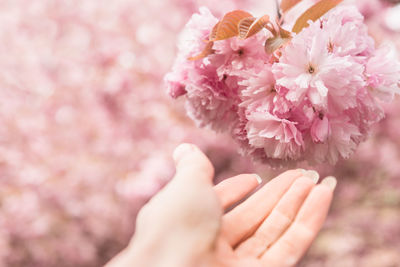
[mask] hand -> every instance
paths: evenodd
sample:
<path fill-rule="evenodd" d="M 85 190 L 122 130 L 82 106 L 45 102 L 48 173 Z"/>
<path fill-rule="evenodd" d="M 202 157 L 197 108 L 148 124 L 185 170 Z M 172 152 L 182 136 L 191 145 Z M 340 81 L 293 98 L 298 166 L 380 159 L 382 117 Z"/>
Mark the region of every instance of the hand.
<path fill-rule="evenodd" d="M 138 215 L 136 233 L 129 246 L 106 266 L 144 266 L 148 267 L 157 266 L 175 267 L 184 266 L 226 266 L 232 267 L 293 266 L 302 258 L 319 231 L 327 215 L 336 183 L 336 179 L 332 177 L 327 178 L 318 185 L 314 185 L 318 180 L 318 175 L 315 171 L 295 170 L 287 171 L 272 180 L 240 204 L 225 214 L 224 211 L 241 200 L 259 185 L 258 176 L 251 174 L 243 174 L 226 180 L 215 186 L 212 183 L 214 173 L 212 165 L 206 156 L 194 145 L 182 144 L 173 152 L 176 165 L 176 175 L 170 183 L 145 205 Z"/>

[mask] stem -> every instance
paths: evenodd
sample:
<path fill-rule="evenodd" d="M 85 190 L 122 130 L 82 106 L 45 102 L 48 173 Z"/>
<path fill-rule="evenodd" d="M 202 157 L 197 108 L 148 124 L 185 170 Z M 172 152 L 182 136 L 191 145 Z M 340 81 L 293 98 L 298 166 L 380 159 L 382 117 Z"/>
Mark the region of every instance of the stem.
<path fill-rule="evenodd" d="M 279 2 L 279 0 L 275 0 L 276 4 L 277 14 L 277 18 L 280 20 L 282 16 L 280 7 Z"/>

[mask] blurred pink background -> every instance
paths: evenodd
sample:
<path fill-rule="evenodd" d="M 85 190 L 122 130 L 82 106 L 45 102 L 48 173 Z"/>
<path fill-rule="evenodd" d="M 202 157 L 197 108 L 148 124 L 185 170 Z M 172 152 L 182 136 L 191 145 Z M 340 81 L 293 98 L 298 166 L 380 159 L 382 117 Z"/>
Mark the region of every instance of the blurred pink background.
<path fill-rule="evenodd" d="M 194 142 L 209 155 L 216 167 L 217 180 L 242 172 L 257 172 L 267 180 L 280 171 L 254 165 L 237 154 L 235 145 L 225 136 L 202 129 L 197 129 L 185 115 L 182 102 L 168 99 L 162 80 L 174 60 L 177 36 L 190 16 L 200 6 L 207 6 L 218 16 L 233 9 L 241 8 L 262 14 L 269 1 L 243 0 L 145 0 L 84 0 L 2 0 L 0 6 L 0 266 L 97 266 L 102 265 L 126 245 L 134 231 L 136 215 L 141 206 L 171 178 L 174 172 L 170 155 L 174 147 L 182 142 Z M 386 267 L 397 266 L 400 262 L 400 102 L 398 98 L 387 110 L 386 119 L 377 126 L 368 142 L 363 144 L 350 160 L 341 162 L 336 166 L 312 166 L 324 175 L 332 174 L 340 179 L 335 199 L 326 226 L 300 266 L 349 266 Z M 400 5 L 388 5 L 390 1 L 368 0 L 353 0 L 365 15 L 371 33 L 379 43 L 390 42 L 400 50 Z"/>

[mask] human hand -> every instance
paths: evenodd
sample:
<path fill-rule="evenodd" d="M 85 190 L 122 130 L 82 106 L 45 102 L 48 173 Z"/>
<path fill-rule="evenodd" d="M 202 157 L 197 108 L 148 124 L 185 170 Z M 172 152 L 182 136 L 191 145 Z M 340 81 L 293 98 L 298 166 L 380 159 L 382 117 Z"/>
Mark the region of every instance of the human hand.
<path fill-rule="evenodd" d="M 318 180 L 318 174 L 312 171 L 296 170 L 287 171 L 272 180 L 236 207 L 224 214 L 224 211 L 241 200 L 259 185 L 258 177 L 250 173 L 232 177 L 213 187 L 213 167 L 207 157 L 194 145 L 182 144 L 173 152 L 177 170 L 174 179 L 150 201 L 138 214 L 136 234 L 127 248 L 106 266 L 112 267 L 135 266 L 151 267 L 156 266 L 176 267 L 183 266 L 224 266 L 235 267 L 250 266 L 254 267 L 273 266 L 294 266 L 302 257 L 318 233 L 327 215 L 336 181 L 333 177 L 327 178 L 318 185 L 314 185 Z"/>

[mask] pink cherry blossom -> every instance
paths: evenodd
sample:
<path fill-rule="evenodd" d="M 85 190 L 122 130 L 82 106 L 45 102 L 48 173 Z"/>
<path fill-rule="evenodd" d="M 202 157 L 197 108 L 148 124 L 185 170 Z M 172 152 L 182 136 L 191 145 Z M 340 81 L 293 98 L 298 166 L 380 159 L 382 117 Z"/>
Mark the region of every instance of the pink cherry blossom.
<path fill-rule="evenodd" d="M 398 57 L 396 52 L 393 47 L 386 45 L 376 50 L 374 55 L 369 59 L 366 65 L 366 71 L 368 79 L 369 86 L 373 94 L 377 95 L 380 99 L 388 101 L 392 100 L 394 95 L 400 93 L 400 63 L 395 59 Z"/>
<path fill-rule="evenodd" d="M 285 49 L 279 63 L 273 64 L 273 69 L 278 85 L 288 88 L 287 99 L 294 102 L 299 101 L 306 97 L 316 106 L 326 109 L 328 105 L 328 99 L 331 99 L 333 105 L 339 106 L 343 109 L 355 106 L 355 97 L 357 90 L 363 86 L 363 67 L 347 58 L 339 57 L 329 53 L 327 49 L 328 46 L 326 42 L 318 40 L 317 35 L 311 39 L 303 39 L 301 34 L 295 37 L 290 44 Z"/>
<path fill-rule="evenodd" d="M 313 154 L 313 159 L 317 162 L 322 162 L 327 161 L 331 164 L 335 164 L 340 158 L 346 159 L 350 157 L 351 154 L 353 154 L 358 145 L 361 140 L 362 136 L 358 129 L 356 125 L 352 124 L 349 119 L 345 116 L 340 116 L 342 117 L 330 118 L 327 119 L 329 125 L 324 125 L 321 132 L 323 136 L 323 131 L 327 131 L 325 127 L 329 127 L 330 134 L 324 143 L 315 143 L 311 144 L 311 147 L 308 152 Z"/>
<path fill-rule="evenodd" d="M 316 118 L 313 123 L 311 127 L 310 132 L 312 139 L 315 143 L 325 143 L 328 138 L 331 134 L 331 131 L 329 121 L 326 115 L 322 118 Z"/>
<path fill-rule="evenodd" d="M 289 159 L 294 160 L 300 157 L 303 149 L 304 145 L 301 133 L 296 127 L 296 123 L 285 119 L 281 119 L 267 112 L 256 111 L 247 116 L 248 122 L 246 126 L 247 134 L 250 145 L 256 148 L 263 148 L 266 154 L 269 158 L 287 160 Z"/>
<path fill-rule="evenodd" d="M 292 37 L 287 45 L 281 48 L 273 55 L 267 55 L 263 50 L 262 43 L 271 36 L 262 32 L 245 40 L 234 38 L 214 42 L 214 53 L 194 62 L 182 61 L 182 55 L 187 55 L 188 51 L 181 47 L 180 54 L 176 61 L 179 68 L 175 68 L 168 76 L 183 77 L 180 86 L 173 87 L 172 96 L 182 95 L 187 92 L 185 96 L 188 115 L 201 127 L 207 127 L 230 134 L 238 143 L 243 154 L 274 166 L 301 161 L 312 163 L 328 162 L 334 164 L 340 159 L 347 159 L 366 138 L 372 126 L 384 117 L 378 98 L 384 94 L 391 96 L 399 93 L 399 64 L 395 56 L 391 55 L 388 49 L 383 48 L 375 50 L 373 39 L 369 36 L 361 14 L 353 6 L 340 6 L 332 10 L 297 34 L 292 33 Z M 212 17 L 208 11 L 200 10 L 200 15 L 195 13 L 184 31 L 188 38 L 179 40 L 184 43 L 193 43 L 193 49 L 198 54 L 213 26 L 209 27 L 208 33 L 202 30 L 206 20 Z M 203 15 L 205 20 L 197 25 L 193 20 L 199 20 Z"/>

